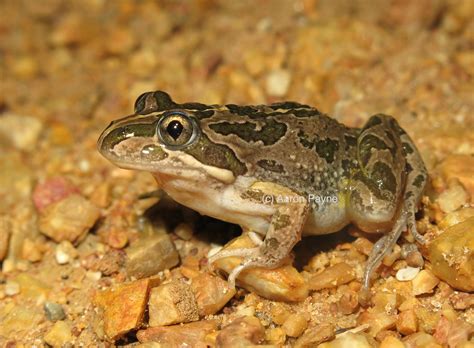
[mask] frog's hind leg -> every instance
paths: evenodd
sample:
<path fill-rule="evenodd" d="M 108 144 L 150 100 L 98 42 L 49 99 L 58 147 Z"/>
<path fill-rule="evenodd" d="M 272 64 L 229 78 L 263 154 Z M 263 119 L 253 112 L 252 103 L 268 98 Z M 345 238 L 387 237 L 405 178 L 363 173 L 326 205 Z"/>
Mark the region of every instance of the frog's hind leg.
<path fill-rule="evenodd" d="M 246 269 L 258 267 L 267 268 L 273 268 L 278 267 L 281 263 L 290 253 L 294 245 L 300 240 L 302 231 L 308 212 L 308 205 L 300 203 L 289 203 L 278 206 L 276 211 L 271 220 L 269 229 L 263 242 L 254 248 L 243 248 L 227 250 L 223 250 L 212 256 L 209 261 L 211 263 L 219 259 L 231 256 L 236 256 L 243 257 L 243 261 L 236 267 L 232 271 L 228 277 L 228 281 L 231 288 L 235 287 L 235 282 L 240 273 Z"/>
<path fill-rule="evenodd" d="M 378 240 L 374 245 L 366 263 L 365 269 L 364 271 L 362 288 L 360 294 L 360 300 L 362 304 L 366 304 L 369 302 L 370 292 L 370 280 L 371 276 L 382 260 L 385 255 L 390 252 L 396 243 L 407 224 L 407 215 L 404 210 L 398 218 L 390 233 L 385 235 Z"/>
<path fill-rule="evenodd" d="M 417 232 L 416 225 L 415 214 L 427 181 L 428 176 L 427 171 L 422 159 L 413 142 L 403 129 L 398 127 L 400 138 L 402 142 L 403 151 L 406 161 L 406 167 L 405 171 L 407 172 L 406 185 L 404 194 L 405 206 L 405 210 L 407 213 L 407 226 L 415 240 L 422 244 L 426 243 L 424 237 Z"/>
<path fill-rule="evenodd" d="M 376 115 L 371 117 L 362 130 L 357 140 L 357 151 L 359 167 L 351 178 L 351 192 L 349 200 L 349 213 L 353 222 L 367 232 L 390 231 L 376 243 L 369 257 L 363 279 L 363 287 L 361 291 L 361 298 L 369 296 L 370 277 L 384 256 L 391 251 L 403 231 L 408 227 L 413 235 L 418 241 L 422 241 L 422 237 L 415 231 L 415 212 L 421 196 L 427 177 L 423 162 L 410 138 L 400 127 L 394 118 L 386 115 Z"/>

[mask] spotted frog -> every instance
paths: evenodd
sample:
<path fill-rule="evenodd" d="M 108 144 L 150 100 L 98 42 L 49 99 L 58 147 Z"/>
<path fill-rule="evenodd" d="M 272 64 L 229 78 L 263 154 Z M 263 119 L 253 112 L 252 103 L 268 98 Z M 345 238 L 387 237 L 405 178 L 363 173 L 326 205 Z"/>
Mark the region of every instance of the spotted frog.
<path fill-rule="evenodd" d="M 368 291 L 372 274 L 385 254 L 390 252 L 402 232 L 408 228 L 415 239 L 423 244 L 424 238 L 416 231 L 415 213 L 427 180 L 427 173 L 421 157 L 413 142 L 393 117 L 382 114 L 373 115 L 362 128 L 349 128 L 310 106 L 293 102 L 283 102 L 266 105 L 207 105 L 199 103 L 177 103 L 164 91 L 142 93 L 135 103 L 135 112 L 131 115 L 112 122 L 99 138 L 98 147 L 101 154 L 119 167 L 151 172 L 162 189 L 176 201 L 205 215 L 240 225 L 249 235 L 255 244 L 253 248 L 225 249 L 210 257 L 210 263 L 228 256 L 239 256 L 243 260 L 227 277 L 232 288 L 240 272 L 253 267 L 274 268 L 280 265 L 303 235 L 317 235 L 333 233 L 352 222 L 365 232 L 382 234 L 368 258 L 363 279 L 363 289 Z"/>

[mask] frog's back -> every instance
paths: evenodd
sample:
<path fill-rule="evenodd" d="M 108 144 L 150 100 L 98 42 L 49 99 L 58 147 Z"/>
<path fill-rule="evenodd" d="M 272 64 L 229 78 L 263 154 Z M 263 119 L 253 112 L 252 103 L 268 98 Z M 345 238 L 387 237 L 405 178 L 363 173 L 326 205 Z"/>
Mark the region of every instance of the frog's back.
<path fill-rule="evenodd" d="M 259 180 L 274 182 L 287 187 L 298 193 L 306 195 L 337 194 L 339 182 L 349 170 L 352 161 L 347 160 L 355 155 L 357 130 L 348 128 L 310 106 L 293 102 L 285 102 L 266 105 L 252 105 L 240 106 L 229 104 L 215 110 L 214 116 L 200 120 L 202 129 L 212 142 L 223 144 L 231 149 L 238 159 L 247 165 L 246 176 L 253 176 Z"/>

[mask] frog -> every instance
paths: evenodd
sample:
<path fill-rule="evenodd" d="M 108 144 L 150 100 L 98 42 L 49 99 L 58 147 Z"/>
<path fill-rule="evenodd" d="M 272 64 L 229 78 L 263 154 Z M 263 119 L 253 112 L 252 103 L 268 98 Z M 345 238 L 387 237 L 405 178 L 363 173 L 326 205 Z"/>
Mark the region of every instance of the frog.
<path fill-rule="evenodd" d="M 151 172 L 159 187 L 175 201 L 204 215 L 239 225 L 251 239 L 254 246 L 250 248 L 224 249 L 209 257 L 210 265 L 219 259 L 235 256 L 243 261 L 228 274 L 229 287 L 234 288 L 241 271 L 253 268 L 275 269 L 287 259 L 296 243 L 304 236 L 336 233 L 351 223 L 364 232 L 380 236 L 368 257 L 362 279 L 362 291 L 368 294 L 371 278 L 384 256 L 390 253 L 403 231 L 408 231 L 419 244 L 425 243 L 424 237 L 417 231 L 415 217 L 428 177 L 426 167 L 418 150 L 406 131 L 402 129 L 394 117 L 382 113 L 371 116 L 361 128 L 348 127 L 311 106 L 291 101 L 278 102 L 266 105 L 206 104 L 195 102 L 176 103 L 165 91 L 145 92 L 136 99 L 133 114 L 113 121 L 103 132 L 98 141 L 98 150 L 107 159 L 121 168 Z"/>

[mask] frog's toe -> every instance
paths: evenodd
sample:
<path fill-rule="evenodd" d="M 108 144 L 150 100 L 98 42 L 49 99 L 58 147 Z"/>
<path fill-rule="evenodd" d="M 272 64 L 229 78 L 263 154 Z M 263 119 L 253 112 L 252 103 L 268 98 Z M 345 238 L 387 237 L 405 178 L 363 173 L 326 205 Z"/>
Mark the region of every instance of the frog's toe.
<path fill-rule="evenodd" d="M 208 258 L 208 263 L 211 264 L 215 262 L 220 259 L 230 257 L 238 257 L 247 258 L 251 256 L 256 252 L 254 251 L 258 251 L 258 248 L 238 248 L 234 249 L 226 250 L 221 250 L 214 254 L 209 257 Z"/>
<path fill-rule="evenodd" d="M 247 234 L 248 236 L 252 241 L 255 245 L 260 246 L 263 242 L 263 241 L 258 233 L 250 231 Z"/>
<path fill-rule="evenodd" d="M 420 234 L 417 230 L 416 225 L 415 214 L 414 212 L 410 212 L 408 216 L 407 226 L 411 234 L 417 242 L 421 244 L 425 244 L 426 242 L 426 240 L 423 235 Z"/>

